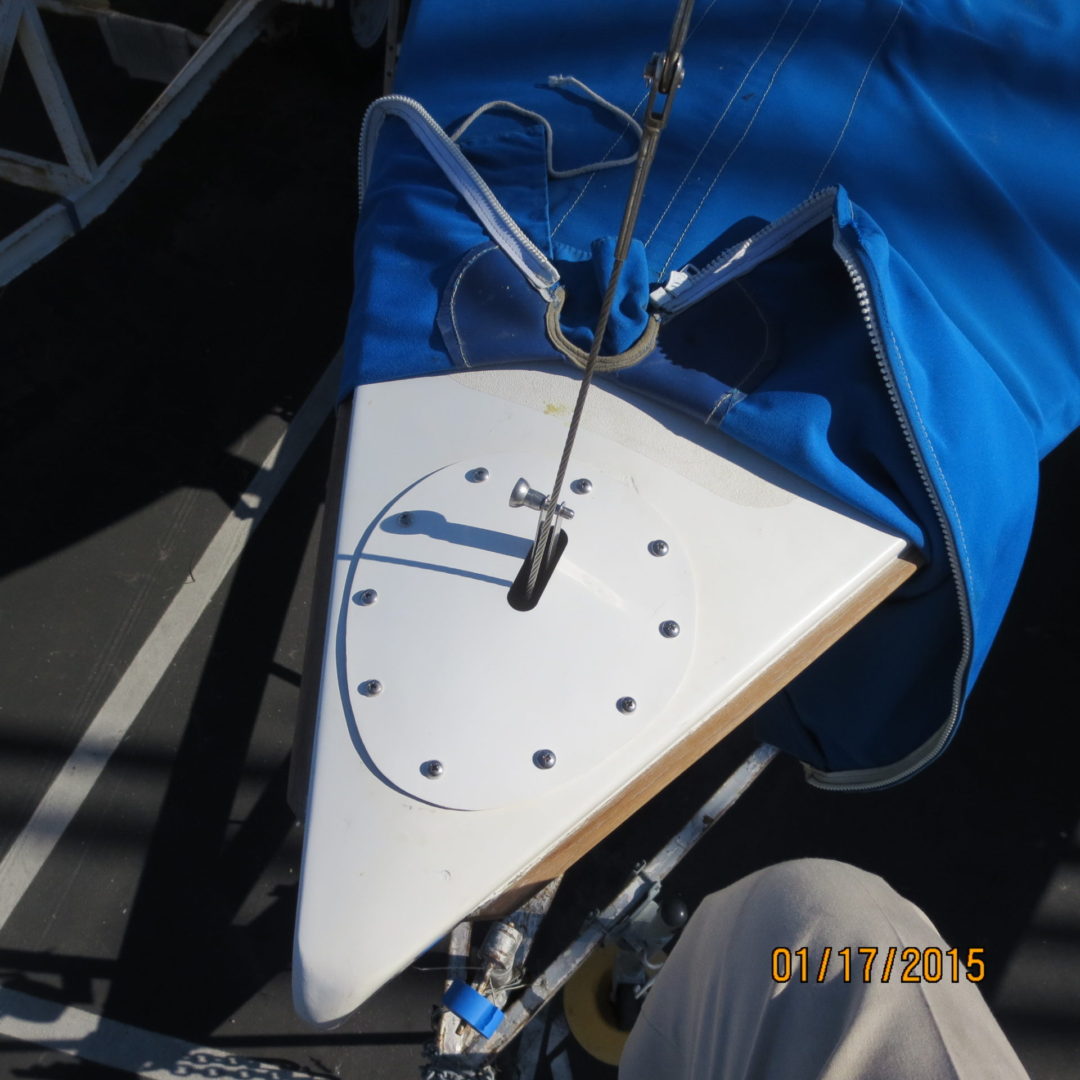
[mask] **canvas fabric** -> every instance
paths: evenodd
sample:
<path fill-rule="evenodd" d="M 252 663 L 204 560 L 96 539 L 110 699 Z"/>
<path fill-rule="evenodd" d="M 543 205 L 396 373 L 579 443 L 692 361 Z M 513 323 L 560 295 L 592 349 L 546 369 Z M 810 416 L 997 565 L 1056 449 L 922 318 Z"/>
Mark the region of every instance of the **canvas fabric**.
<path fill-rule="evenodd" d="M 635 242 L 603 351 L 617 353 L 636 342 L 648 320 L 648 292 L 681 267 L 702 268 L 799 207 L 784 246 L 661 326 L 657 348 L 609 378 L 697 416 L 909 539 L 926 563 L 912 580 L 795 681 L 760 719 L 760 735 L 805 761 L 817 783 L 877 785 L 909 775 L 947 746 L 1002 619 L 1026 550 L 1037 496 L 1039 460 L 1080 423 L 1080 217 L 1074 209 L 1080 147 L 1080 7 L 1062 0 L 1024 4 L 951 0 L 733 0 L 698 3 L 685 50 L 686 74 L 646 190 Z M 549 174 L 548 152 L 559 174 L 633 153 L 633 131 L 607 107 L 552 75 L 572 75 L 622 111 L 642 117 L 644 61 L 666 44 L 674 6 L 608 0 L 538 5 L 414 0 L 396 86 L 448 130 L 486 103 L 504 99 L 544 117 L 551 128 L 519 112 L 492 108 L 470 125 L 459 147 L 501 205 L 556 270 L 565 298 L 560 327 L 570 341 L 587 348 L 629 182 L 630 165 L 569 176 Z M 544 329 L 554 289 L 538 288 L 497 242 L 409 126 L 392 117 L 383 124 L 364 191 L 355 249 L 356 281 L 346 345 L 343 394 L 358 384 L 501 364 L 563 361 Z"/>

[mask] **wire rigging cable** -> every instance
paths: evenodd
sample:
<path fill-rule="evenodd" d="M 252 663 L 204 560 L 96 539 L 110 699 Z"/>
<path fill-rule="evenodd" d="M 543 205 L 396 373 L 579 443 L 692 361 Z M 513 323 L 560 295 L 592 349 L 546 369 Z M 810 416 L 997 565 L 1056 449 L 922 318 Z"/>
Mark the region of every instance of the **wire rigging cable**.
<path fill-rule="evenodd" d="M 647 179 L 655 154 L 660 135 L 668 120 L 675 95 L 683 79 L 682 52 L 688 33 L 693 0 L 681 0 L 675 16 L 666 53 L 655 53 L 646 70 L 649 93 L 635 167 L 615 248 L 613 267 L 602 302 L 592 342 L 551 494 L 547 499 L 541 512 L 535 541 L 530 552 L 526 598 L 532 599 L 543 563 L 555 549 L 558 502 L 587 394 L 592 381 L 622 271 L 630 246 Z"/>

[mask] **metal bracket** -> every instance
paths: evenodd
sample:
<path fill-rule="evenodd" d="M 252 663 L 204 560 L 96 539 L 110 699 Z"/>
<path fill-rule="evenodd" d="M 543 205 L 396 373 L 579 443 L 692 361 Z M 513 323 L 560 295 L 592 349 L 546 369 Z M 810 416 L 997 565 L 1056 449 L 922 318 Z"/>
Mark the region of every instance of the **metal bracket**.
<path fill-rule="evenodd" d="M 623 889 L 623 896 L 632 890 L 630 899 L 624 902 L 624 906 L 605 919 L 603 911 L 590 912 L 585 921 L 584 928 L 598 930 L 602 935 L 601 945 L 618 945 L 622 943 L 625 932 L 638 914 L 646 905 L 655 900 L 661 888 L 661 882 L 644 873 L 642 868 L 636 868 L 634 875 Z M 640 884 L 635 888 L 633 884 L 635 877 Z M 605 911 L 612 911 L 609 906 Z M 643 892 L 637 892 L 643 888 Z"/>

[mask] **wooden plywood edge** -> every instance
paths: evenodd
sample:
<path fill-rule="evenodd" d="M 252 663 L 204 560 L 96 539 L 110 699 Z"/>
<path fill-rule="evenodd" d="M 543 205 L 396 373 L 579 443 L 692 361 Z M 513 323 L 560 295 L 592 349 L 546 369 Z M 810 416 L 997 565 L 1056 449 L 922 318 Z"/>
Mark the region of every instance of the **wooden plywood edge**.
<path fill-rule="evenodd" d="M 904 553 L 885 566 L 863 586 L 782 653 L 719 711 L 697 727 L 614 796 L 581 821 L 577 829 L 478 910 L 476 917 L 495 917 L 512 911 L 546 882 L 557 877 L 713 747 L 792 680 L 913 575 L 920 565 L 915 554 Z"/>

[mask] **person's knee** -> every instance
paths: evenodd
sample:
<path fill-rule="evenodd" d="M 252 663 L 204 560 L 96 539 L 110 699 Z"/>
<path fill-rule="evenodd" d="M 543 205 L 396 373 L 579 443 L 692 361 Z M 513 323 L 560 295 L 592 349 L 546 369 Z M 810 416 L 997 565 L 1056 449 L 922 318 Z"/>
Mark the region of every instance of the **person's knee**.
<path fill-rule="evenodd" d="M 918 912 L 880 877 L 845 863 L 825 859 L 807 858 L 778 863 L 758 871 L 705 899 L 701 906 L 701 917 L 717 926 L 738 924 L 740 934 L 764 933 L 778 946 L 803 944 L 809 939 L 839 935 L 846 940 L 835 942 L 839 946 L 858 935 L 880 935 L 888 930 L 890 914 L 899 910 Z"/>
<path fill-rule="evenodd" d="M 779 898 L 809 900 L 825 905 L 846 901 L 854 893 L 893 891 L 880 877 L 847 863 L 823 858 L 802 858 L 774 864 L 750 875 L 748 880 L 754 881 L 755 892 L 760 896 L 774 894 Z"/>

